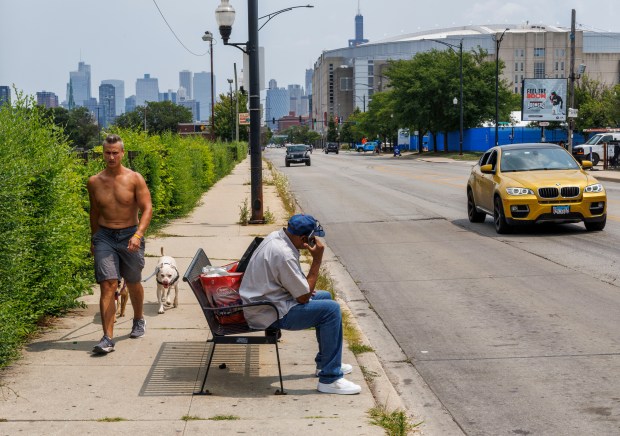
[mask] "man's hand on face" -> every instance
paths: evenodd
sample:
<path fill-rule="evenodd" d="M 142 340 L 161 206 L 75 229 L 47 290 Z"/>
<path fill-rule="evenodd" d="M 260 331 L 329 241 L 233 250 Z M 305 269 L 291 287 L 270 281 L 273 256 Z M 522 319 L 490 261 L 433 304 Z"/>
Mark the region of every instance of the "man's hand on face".
<path fill-rule="evenodd" d="M 304 243 L 304 248 L 308 250 L 313 258 L 317 257 L 322 258 L 323 253 L 325 248 L 321 240 L 315 237 L 313 237 L 314 239 L 314 243 L 312 247 L 308 242 L 311 242 L 309 241 Z"/>

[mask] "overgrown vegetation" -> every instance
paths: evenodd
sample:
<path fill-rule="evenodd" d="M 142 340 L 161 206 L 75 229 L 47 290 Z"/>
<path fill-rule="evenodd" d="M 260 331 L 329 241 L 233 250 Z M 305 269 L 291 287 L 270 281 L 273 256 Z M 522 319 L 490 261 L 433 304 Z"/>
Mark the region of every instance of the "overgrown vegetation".
<path fill-rule="evenodd" d="M 0 289 L 0 368 L 19 356 L 20 348 L 46 318 L 61 315 L 79 305 L 78 298 L 90 291 L 94 279 L 90 254 L 90 234 L 86 180 L 103 168 L 103 161 L 93 154 L 85 161 L 72 153 L 72 146 L 62 128 L 53 123 L 45 109 L 36 105 L 32 98 L 25 98 L 19 94 L 16 103 L 0 107 L 0 247 L 0 276 L 11 278 L 10 285 Z M 144 132 L 117 129 L 113 131 L 122 137 L 127 151 L 125 165 L 140 172 L 145 178 L 152 194 L 154 215 L 151 232 L 171 219 L 185 215 L 196 205 L 202 193 L 231 171 L 240 157 L 245 157 L 248 147 L 244 144 L 207 143 L 201 138 L 184 138 L 171 134 L 147 136 Z"/>
<path fill-rule="evenodd" d="M 269 170 L 271 172 L 273 184 L 275 185 L 277 193 L 283 203 L 286 212 L 289 217 L 296 213 L 296 201 L 289 189 L 289 183 L 287 178 L 282 174 L 276 170 L 271 162 L 265 160 Z"/>
<path fill-rule="evenodd" d="M 411 422 L 404 410 L 397 410 L 390 412 L 387 411 L 385 407 L 375 407 L 370 410 L 369 413 L 371 417 L 371 423 L 382 427 L 385 429 L 388 436 L 406 436 L 416 428 L 422 424 L 422 422 L 414 424 Z"/>

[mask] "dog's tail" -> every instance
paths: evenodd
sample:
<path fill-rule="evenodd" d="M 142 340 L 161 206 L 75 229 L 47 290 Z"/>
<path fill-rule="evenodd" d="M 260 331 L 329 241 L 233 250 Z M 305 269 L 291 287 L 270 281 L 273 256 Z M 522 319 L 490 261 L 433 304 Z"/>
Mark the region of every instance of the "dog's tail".
<path fill-rule="evenodd" d="M 161 255 L 162 256 L 164 256 L 164 248 L 165 247 L 161 246 L 161 251 L 160 249 Z"/>

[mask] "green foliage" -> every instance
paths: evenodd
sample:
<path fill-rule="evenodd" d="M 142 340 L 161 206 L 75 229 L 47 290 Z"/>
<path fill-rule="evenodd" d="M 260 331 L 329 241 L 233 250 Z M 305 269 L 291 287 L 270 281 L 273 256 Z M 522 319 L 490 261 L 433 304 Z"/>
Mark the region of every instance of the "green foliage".
<path fill-rule="evenodd" d="M 330 117 L 328 124 L 327 141 L 330 142 L 337 142 L 338 140 L 338 131 L 336 127 L 336 125 L 333 119 L 331 118 Z"/>
<path fill-rule="evenodd" d="M 236 106 L 235 99 L 238 99 L 238 103 L 239 113 L 246 112 L 247 102 L 247 95 L 240 92 L 234 93 L 233 91 L 232 98 L 230 93 L 224 94 L 220 94 L 219 99 L 214 108 L 214 127 L 216 137 L 223 141 L 234 141 L 236 133 Z M 245 125 L 239 125 L 239 141 L 248 141 L 249 133 L 249 126 Z"/>
<path fill-rule="evenodd" d="M 405 436 L 423 423 L 421 422 L 413 424 L 408 417 L 405 411 L 401 410 L 395 410 L 391 412 L 388 412 L 385 407 L 374 407 L 369 412 L 372 424 L 383 427 L 385 430 L 387 435 L 392 436 Z"/>
<path fill-rule="evenodd" d="M 0 291 L 0 367 L 15 358 L 21 345 L 36 329 L 38 322 L 45 317 L 59 315 L 78 305 L 75 299 L 89 291 L 93 279 L 89 257 L 89 225 L 86 210 L 86 167 L 72 157 L 71 148 L 62 130 L 53 124 L 43 108 L 36 106 L 31 98 L 24 98 L 19 94 L 14 106 L 4 105 L 0 110 L 0 233 L 0 275 L 11 279 Z"/>
<path fill-rule="evenodd" d="M 104 166 L 101 159 L 78 160 L 63 128 L 54 123 L 44 108 L 35 105 L 32 98 L 23 98 L 19 93 L 15 105 L 3 105 L 0 109 L 0 230 L 3 236 L 0 240 L 0 275 L 11 280 L 0 292 L 0 368 L 18 357 L 21 345 L 36 331 L 38 323 L 49 316 L 58 316 L 79 305 L 78 298 L 90 291 L 93 283 L 92 260 L 89 256 L 90 245 L 89 206 L 86 184 L 88 177 L 102 170 Z M 153 201 L 153 228 L 168 220 L 188 213 L 198 202 L 203 192 L 232 170 L 237 162 L 246 157 L 247 149 L 245 143 L 209 143 L 199 136 L 185 138 L 169 133 L 148 136 L 145 132 L 120 129 L 114 126 L 113 131 L 122 137 L 127 151 L 125 164 L 145 176 Z"/>
<path fill-rule="evenodd" d="M 620 126 L 620 85 L 609 87 L 596 80 L 590 78 L 586 75 L 576 82 L 575 93 L 575 105 L 579 110 L 579 116 L 576 120 L 575 126 L 577 130 L 582 130 L 588 128 L 595 128 L 616 127 Z"/>
<path fill-rule="evenodd" d="M 138 106 L 134 111 L 120 115 L 115 122 L 116 126 L 127 129 L 136 130 L 142 130 L 146 129 L 150 134 L 163 134 L 167 132 L 177 132 L 179 123 L 191 123 L 193 119 L 191 110 L 170 101 L 164 101 L 162 102 L 146 102 L 146 106 Z"/>
<path fill-rule="evenodd" d="M 419 53 L 409 60 L 390 61 L 390 65 L 385 74 L 390 78 L 390 85 L 393 91 L 389 104 L 399 109 L 393 113 L 399 126 L 419 131 L 421 136 L 428 131 L 434 132 L 457 130 L 460 122 L 459 118 L 460 106 L 452 104 L 455 97 L 460 98 L 460 64 L 459 53 L 449 50 L 441 51 L 434 50 Z M 463 53 L 463 82 L 464 128 L 477 127 L 484 121 L 495 119 L 495 75 L 496 67 L 494 61 L 485 61 L 487 55 L 484 50 Z M 499 94 L 500 119 L 508 119 L 510 110 L 516 109 L 518 100 L 513 96 L 506 83 L 502 81 L 499 86 Z M 500 60 L 500 75 L 504 65 Z M 373 101 L 378 97 L 375 93 Z"/>
<path fill-rule="evenodd" d="M 286 130 L 281 133 L 288 136 L 287 137 L 288 142 L 292 143 L 301 144 L 312 144 L 316 141 L 321 137 L 319 133 L 311 130 L 306 124 L 302 126 L 293 126 Z"/>
<path fill-rule="evenodd" d="M 99 128 L 93 116 L 86 107 L 77 107 L 71 110 L 60 107 L 55 108 L 44 109 L 46 116 L 58 127 L 62 129 L 67 136 L 70 144 L 75 148 L 90 149 L 99 144 Z"/>

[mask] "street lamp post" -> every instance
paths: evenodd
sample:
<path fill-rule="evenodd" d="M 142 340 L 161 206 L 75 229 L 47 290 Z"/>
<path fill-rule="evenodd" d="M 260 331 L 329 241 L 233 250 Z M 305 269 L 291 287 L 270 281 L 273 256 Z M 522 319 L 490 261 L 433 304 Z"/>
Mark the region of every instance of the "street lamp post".
<path fill-rule="evenodd" d="M 499 51 L 501 43 L 505 34 L 508 29 L 505 29 L 498 39 L 496 34 L 495 38 L 496 52 L 496 72 L 495 95 L 495 146 L 499 145 L 498 131 L 499 117 Z"/>
<path fill-rule="evenodd" d="M 250 224 L 264 224 L 262 182 L 262 163 L 260 141 L 260 105 L 259 60 L 258 48 L 259 44 L 258 31 L 258 0 L 248 0 L 248 41 L 244 43 L 228 43 L 235 18 L 235 9 L 229 4 L 229 0 L 221 0 L 220 4 L 215 11 L 216 20 L 220 33 L 225 45 L 231 45 L 238 48 L 249 56 L 249 97 L 250 127 L 249 142 L 251 161 L 251 211 Z M 263 17 L 268 19 L 263 25 L 277 15 L 298 7 L 313 7 L 310 5 L 285 8 Z"/>
<path fill-rule="evenodd" d="M 459 155 L 463 155 L 463 131 L 464 117 L 463 84 L 463 40 L 461 37 L 459 46 L 445 42 L 433 39 L 427 39 L 447 46 L 454 52 L 454 49 L 458 47 L 459 49 L 459 64 L 460 86 L 460 109 L 459 132 Z"/>
<path fill-rule="evenodd" d="M 235 122 L 234 124 L 233 105 L 233 93 L 232 86 L 233 80 L 231 79 L 227 79 L 228 82 L 230 87 L 230 106 L 231 126 L 231 143 L 234 139 L 234 128 Z"/>
<path fill-rule="evenodd" d="M 202 38 L 205 41 L 209 42 L 210 61 L 211 71 L 210 77 L 211 97 L 210 122 L 211 120 L 211 136 L 213 140 L 215 138 L 214 117 L 214 79 L 213 56 L 213 35 L 210 31 L 206 31 Z"/>

